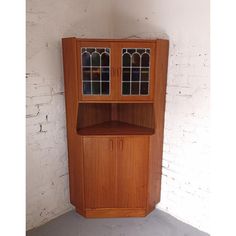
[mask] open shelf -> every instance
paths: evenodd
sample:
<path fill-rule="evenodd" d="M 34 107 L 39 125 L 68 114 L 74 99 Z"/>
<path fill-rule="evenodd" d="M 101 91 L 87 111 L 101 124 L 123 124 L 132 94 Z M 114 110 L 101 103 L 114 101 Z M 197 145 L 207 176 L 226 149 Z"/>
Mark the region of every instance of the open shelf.
<path fill-rule="evenodd" d="M 128 103 L 124 104 L 110 103 L 99 103 L 89 104 L 83 103 L 85 104 L 79 104 L 78 114 L 77 129 L 77 133 L 81 135 L 150 135 L 154 134 L 155 127 L 154 126 L 154 117 L 153 104 L 136 104 Z"/>
<path fill-rule="evenodd" d="M 154 129 L 135 125 L 124 122 L 118 121 L 108 121 L 106 122 L 105 122 L 87 127 L 82 128 L 78 129 L 78 133 L 81 135 L 149 135 L 154 134 Z"/>

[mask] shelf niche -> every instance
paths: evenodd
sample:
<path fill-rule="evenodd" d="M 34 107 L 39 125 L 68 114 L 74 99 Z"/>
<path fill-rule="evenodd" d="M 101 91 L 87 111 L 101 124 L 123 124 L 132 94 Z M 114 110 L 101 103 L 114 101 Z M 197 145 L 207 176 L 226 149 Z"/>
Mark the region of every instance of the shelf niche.
<path fill-rule="evenodd" d="M 77 130 L 78 134 L 83 135 L 141 135 L 154 134 L 154 112 L 152 103 L 79 103 L 78 114 Z"/>

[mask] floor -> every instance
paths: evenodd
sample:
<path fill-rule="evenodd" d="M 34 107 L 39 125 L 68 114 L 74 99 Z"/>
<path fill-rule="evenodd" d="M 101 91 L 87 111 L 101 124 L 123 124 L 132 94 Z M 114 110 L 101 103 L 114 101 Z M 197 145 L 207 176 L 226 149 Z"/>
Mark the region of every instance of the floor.
<path fill-rule="evenodd" d="M 49 222 L 42 226 L 27 232 L 26 236 L 209 236 L 209 235 L 196 229 L 191 226 L 184 223 L 178 220 L 170 215 L 159 210 L 155 210 L 145 218 L 125 218 L 87 219 L 79 215 L 75 211 L 71 211 Z"/>

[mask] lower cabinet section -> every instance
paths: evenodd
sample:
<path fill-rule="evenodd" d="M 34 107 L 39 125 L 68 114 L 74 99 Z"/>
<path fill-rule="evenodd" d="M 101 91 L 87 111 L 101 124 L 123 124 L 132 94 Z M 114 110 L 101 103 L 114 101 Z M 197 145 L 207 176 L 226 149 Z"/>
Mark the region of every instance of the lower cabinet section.
<path fill-rule="evenodd" d="M 84 177 L 84 192 L 85 210 L 84 215 L 88 217 L 103 217 L 142 216 L 146 215 L 147 197 L 148 170 L 149 148 L 149 136 L 139 135 L 141 136 L 115 136 L 83 136 L 83 143 Z"/>

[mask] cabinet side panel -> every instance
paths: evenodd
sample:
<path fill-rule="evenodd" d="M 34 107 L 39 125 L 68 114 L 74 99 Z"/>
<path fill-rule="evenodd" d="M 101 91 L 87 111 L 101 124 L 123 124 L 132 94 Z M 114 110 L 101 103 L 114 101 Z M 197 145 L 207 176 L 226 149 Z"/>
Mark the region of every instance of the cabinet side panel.
<path fill-rule="evenodd" d="M 84 187 L 77 181 L 83 182 L 76 176 L 78 172 L 82 167 L 81 160 L 82 162 L 82 157 L 79 152 L 80 152 L 80 137 L 77 135 L 76 130 L 78 103 L 77 71 L 77 67 L 76 42 L 76 38 L 65 38 L 67 39 L 62 39 L 63 53 L 64 78 L 65 95 L 66 107 L 66 115 L 67 131 L 68 153 L 69 176 L 70 188 L 70 200 L 72 204 L 78 207 L 78 203 L 83 205 L 83 197 L 82 195 L 83 191 L 79 191 Z"/>
<path fill-rule="evenodd" d="M 147 206 L 148 211 L 151 211 L 160 200 L 161 182 L 162 161 L 163 143 L 164 122 L 165 104 L 166 89 L 167 77 L 168 57 L 169 41 L 165 40 L 157 40 L 156 45 L 156 70 L 155 93 L 154 98 L 155 130 L 155 135 L 151 136 L 150 143 L 150 148 L 149 171 L 149 183 L 148 190 L 149 196 Z"/>

